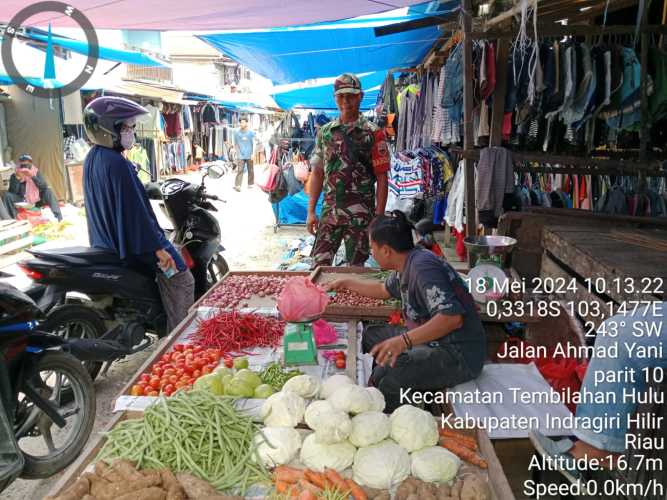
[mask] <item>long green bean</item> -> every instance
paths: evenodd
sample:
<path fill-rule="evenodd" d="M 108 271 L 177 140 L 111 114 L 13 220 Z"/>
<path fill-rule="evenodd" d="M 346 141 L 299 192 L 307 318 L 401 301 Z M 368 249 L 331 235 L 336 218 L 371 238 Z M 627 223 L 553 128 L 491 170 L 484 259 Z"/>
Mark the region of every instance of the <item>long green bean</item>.
<path fill-rule="evenodd" d="M 215 396 L 205 391 L 192 391 L 178 393 L 146 409 L 142 418 L 122 422 L 107 434 L 107 440 L 97 459 L 126 458 L 137 462 L 138 466 L 155 468 L 166 467 L 176 472 L 190 472 L 207 481 L 222 491 L 244 494 L 251 485 L 269 482 L 268 472 L 256 459 L 257 454 L 253 438 L 260 428 L 247 417 L 242 415 L 234 408 L 232 399 Z"/>

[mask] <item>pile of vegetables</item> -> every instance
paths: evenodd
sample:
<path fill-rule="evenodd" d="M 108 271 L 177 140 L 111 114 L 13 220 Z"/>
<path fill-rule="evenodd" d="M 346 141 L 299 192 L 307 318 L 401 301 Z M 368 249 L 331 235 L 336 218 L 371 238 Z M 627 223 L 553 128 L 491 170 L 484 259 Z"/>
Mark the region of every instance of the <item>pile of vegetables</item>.
<path fill-rule="evenodd" d="M 219 491 L 230 491 L 236 494 L 244 494 L 250 485 L 262 483 L 268 481 L 268 474 L 258 457 L 254 438 L 260 428 L 249 418 L 240 414 L 235 408 L 231 398 L 222 398 L 205 391 L 192 390 L 178 392 L 170 399 L 161 399 L 155 404 L 147 408 L 142 418 L 123 421 L 108 433 L 107 440 L 98 457 L 99 460 L 122 458 L 136 462 L 139 468 L 167 468 L 175 472 L 188 472 L 208 482 Z"/>
<path fill-rule="evenodd" d="M 364 296 L 350 290 L 337 290 L 334 295 L 331 297 L 330 304 L 341 306 L 362 307 L 380 307 L 384 305 L 384 301 L 380 299 L 377 299 Z"/>
<path fill-rule="evenodd" d="M 308 375 L 295 376 L 277 393 L 269 397 L 260 411 L 265 424 L 266 440 L 258 439 L 260 458 L 267 467 L 282 467 L 296 460 L 311 471 L 321 473 L 330 470 L 341 472 L 351 468 L 353 480 L 362 487 L 379 492 L 391 490 L 409 478 L 427 483 L 450 484 L 455 480 L 462 464 L 461 458 L 479 467 L 486 467 L 484 460 L 476 454 L 477 446 L 475 439 L 452 430 L 439 430 L 437 423 L 430 413 L 410 405 L 402 405 L 390 415 L 383 413 L 385 402 L 382 393 L 375 388 L 358 386 L 346 376 L 338 374 L 321 382 Z M 313 431 L 304 438 L 294 429 L 303 422 Z M 292 483 L 300 483 L 299 494 L 307 490 L 318 498 L 318 492 L 302 483 L 303 477 Z M 276 483 L 277 491 L 285 493 L 285 485 Z M 366 490 L 364 498 L 373 498 Z M 420 496 L 409 500 L 429 498 Z M 313 482 L 321 490 L 321 485 Z"/>
<path fill-rule="evenodd" d="M 219 349 L 224 354 L 246 354 L 248 349 L 259 347 L 275 347 L 281 344 L 285 326 L 284 321 L 273 318 L 250 313 L 245 314 L 234 311 L 228 312 L 222 311 L 213 316 L 198 322 L 196 331 L 189 337 L 193 342 L 203 347 Z"/>
<path fill-rule="evenodd" d="M 220 350 L 212 348 L 207 349 L 198 345 L 176 344 L 172 351 L 164 354 L 157 363 L 153 365 L 150 372 L 143 373 L 140 377 L 140 381 L 131 387 L 131 396 L 157 396 L 161 394 L 170 396 L 179 389 L 191 387 L 201 376 L 211 373 L 215 370 L 221 357 Z"/>
<path fill-rule="evenodd" d="M 278 494 L 290 498 L 297 498 L 301 500 L 327 499 L 332 498 L 346 500 L 351 496 L 353 500 L 365 500 L 369 498 L 367 492 L 353 480 L 343 478 L 337 471 L 330 469 L 320 472 L 309 469 L 302 470 L 284 466 L 275 468 L 273 475 L 275 483 L 275 489 Z"/>
<path fill-rule="evenodd" d="M 297 369 L 285 370 L 279 363 L 275 362 L 268 365 L 260 372 L 260 378 L 264 384 L 269 384 L 278 391 L 282 389 L 284 384 L 290 379 L 303 373 Z"/>
<path fill-rule="evenodd" d="M 230 275 L 221 284 L 217 285 L 209 297 L 204 301 L 203 305 L 225 309 L 232 309 L 239 306 L 243 307 L 247 307 L 247 302 L 252 296 L 265 297 L 278 297 L 289 277 L 253 275 Z"/>
<path fill-rule="evenodd" d="M 98 461 L 94 467 L 94 472 L 85 473 L 73 484 L 59 495 L 55 497 L 46 497 L 47 500 L 179 500 L 208 498 L 210 500 L 242 500 L 243 497 L 222 495 L 207 482 L 187 473 L 179 473 L 175 475 L 168 468 L 138 470 L 133 462 L 119 458 L 110 464 L 102 460 Z"/>

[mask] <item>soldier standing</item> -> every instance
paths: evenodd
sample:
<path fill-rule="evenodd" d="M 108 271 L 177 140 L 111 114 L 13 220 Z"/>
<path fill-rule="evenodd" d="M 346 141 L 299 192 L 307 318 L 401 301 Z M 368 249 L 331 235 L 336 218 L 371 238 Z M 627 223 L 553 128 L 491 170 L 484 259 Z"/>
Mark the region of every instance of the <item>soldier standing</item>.
<path fill-rule="evenodd" d="M 335 100 L 340 113 L 340 117 L 322 126 L 317 136 L 316 144 L 310 159 L 312 174 L 307 223 L 307 229 L 312 234 L 316 234 L 316 240 L 312 251 L 313 267 L 331 264 L 342 241 L 345 245 L 346 259 L 350 265 L 363 265 L 369 256 L 368 225 L 375 215 L 384 214 L 388 191 L 387 173 L 390 167 L 390 158 L 384 131 L 360 114 L 360 105 L 363 94 L 359 79 L 354 75 L 346 73 L 339 76 L 334 83 Z M 325 193 L 319 221 L 316 215 L 315 209 L 322 189 Z"/>

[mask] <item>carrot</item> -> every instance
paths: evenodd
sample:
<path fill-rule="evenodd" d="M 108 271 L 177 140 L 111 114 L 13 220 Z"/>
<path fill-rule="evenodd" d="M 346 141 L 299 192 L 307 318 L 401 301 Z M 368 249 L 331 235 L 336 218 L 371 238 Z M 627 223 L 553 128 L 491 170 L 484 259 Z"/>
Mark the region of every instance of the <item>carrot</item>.
<path fill-rule="evenodd" d="M 310 482 L 305 479 L 301 479 L 298 483 L 298 488 L 299 486 L 302 490 L 306 490 L 310 491 L 316 495 L 318 495 L 322 493 L 322 488 L 320 488 L 314 484 Z"/>
<path fill-rule="evenodd" d="M 274 481 L 281 481 L 289 483 L 296 483 L 303 478 L 303 471 L 298 469 L 293 468 L 286 466 L 279 466 L 274 469 Z"/>
<path fill-rule="evenodd" d="M 283 494 L 287 492 L 291 484 L 284 481 L 277 480 L 279 481 L 276 481 L 275 486 L 277 493 Z"/>
<path fill-rule="evenodd" d="M 299 499 L 297 500 L 317 500 L 317 495 L 308 490 L 303 490 L 297 498 Z"/>
<path fill-rule="evenodd" d="M 304 470 L 304 478 L 309 482 L 321 489 L 326 489 L 329 483 L 325 475 L 322 473 L 308 469 Z"/>
<path fill-rule="evenodd" d="M 337 471 L 333 469 L 327 468 L 324 473 L 328 480 L 332 483 L 334 488 L 339 490 L 340 492 L 344 492 L 349 491 L 349 487 L 343 478 L 339 475 Z"/>
<path fill-rule="evenodd" d="M 488 466 L 487 462 L 476 453 L 470 449 L 456 441 L 445 438 L 442 439 L 440 444 L 445 448 L 464 460 L 485 470 Z"/>
<path fill-rule="evenodd" d="M 346 483 L 350 491 L 350 493 L 354 500 L 368 500 L 368 497 L 364 490 L 354 481 L 351 479 L 346 479 Z"/>
<path fill-rule="evenodd" d="M 447 428 L 440 428 L 439 433 L 442 437 L 455 440 L 461 444 L 474 451 L 477 451 L 478 447 L 476 440 L 472 437 L 463 434 Z"/>

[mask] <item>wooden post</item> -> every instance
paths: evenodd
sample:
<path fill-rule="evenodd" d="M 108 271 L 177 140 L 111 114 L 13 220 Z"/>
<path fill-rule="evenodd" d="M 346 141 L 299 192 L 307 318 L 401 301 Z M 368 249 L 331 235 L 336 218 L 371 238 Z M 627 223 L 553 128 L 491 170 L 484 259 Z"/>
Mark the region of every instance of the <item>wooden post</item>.
<path fill-rule="evenodd" d="M 464 108 L 463 112 L 464 128 L 464 149 L 469 150 L 474 148 L 473 127 L 473 90 L 472 86 L 473 76 L 472 41 L 470 34 L 472 30 L 472 0 L 462 0 L 462 22 L 463 44 L 463 59 L 464 75 L 463 98 Z M 466 236 L 476 236 L 477 230 L 477 220 L 475 196 L 475 181 L 474 160 L 465 157 L 464 162 L 465 173 L 466 213 Z"/>
<path fill-rule="evenodd" d="M 493 96 L 492 107 L 492 117 L 491 121 L 489 146 L 500 146 L 502 143 L 502 126 L 504 115 L 505 98 L 507 87 L 507 79 L 509 50 L 510 46 L 509 40 L 502 38 L 497 40 L 496 51 L 496 85 Z"/>

